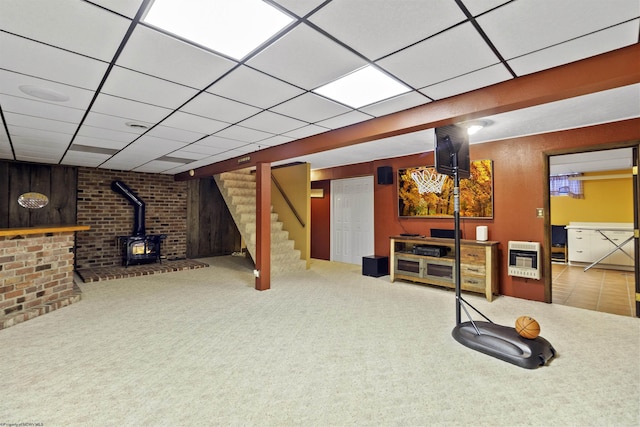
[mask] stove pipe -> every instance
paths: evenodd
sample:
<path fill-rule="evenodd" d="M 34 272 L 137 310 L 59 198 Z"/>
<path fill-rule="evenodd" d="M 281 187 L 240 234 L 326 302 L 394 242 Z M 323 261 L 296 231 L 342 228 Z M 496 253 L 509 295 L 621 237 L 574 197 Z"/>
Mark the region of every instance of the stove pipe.
<path fill-rule="evenodd" d="M 111 183 L 111 189 L 115 192 L 119 193 L 129 201 L 134 208 L 134 221 L 133 236 L 145 236 L 145 204 L 127 185 L 120 181 L 116 180 Z"/>

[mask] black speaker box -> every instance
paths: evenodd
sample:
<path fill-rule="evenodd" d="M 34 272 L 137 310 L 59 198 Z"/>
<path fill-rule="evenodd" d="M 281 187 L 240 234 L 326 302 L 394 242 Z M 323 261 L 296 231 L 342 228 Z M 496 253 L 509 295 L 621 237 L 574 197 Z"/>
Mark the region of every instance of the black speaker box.
<path fill-rule="evenodd" d="M 389 257 L 377 256 L 373 256 L 366 256 L 362 258 L 362 274 L 366 276 L 377 277 L 385 276 L 389 274 Z"/>
<path fill-rule="evenodd" d="M 391 166 L 382 166 L 377 168 L 377 180 L 378 184 L 384 185 L 393 184 L 393 170 Z"/>

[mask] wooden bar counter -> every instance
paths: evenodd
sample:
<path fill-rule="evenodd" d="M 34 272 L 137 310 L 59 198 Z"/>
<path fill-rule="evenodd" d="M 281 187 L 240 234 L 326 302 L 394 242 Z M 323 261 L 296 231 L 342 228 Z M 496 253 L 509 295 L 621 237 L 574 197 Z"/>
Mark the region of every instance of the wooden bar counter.
<path fill-rule="evenodd" d="M 90 226 L 76 225 L 56 225 L 33 227 L 0 229 L 0 330 L 65 306 L 80 300 L 80 294 L 75 290 L 73 281 L 75 232 L 89 230 Z"/>
<path fill-rule="evenodd" d="M 59 225 L 57 226 L 41 226 L 37 227 L 15 228 L 10 228 L 0 229 L 0 236 L 20 236 L 47 233 L 73 232 L 78 231 L 82 231 L 89 230 L 91 226 L 73 225 Z"/>

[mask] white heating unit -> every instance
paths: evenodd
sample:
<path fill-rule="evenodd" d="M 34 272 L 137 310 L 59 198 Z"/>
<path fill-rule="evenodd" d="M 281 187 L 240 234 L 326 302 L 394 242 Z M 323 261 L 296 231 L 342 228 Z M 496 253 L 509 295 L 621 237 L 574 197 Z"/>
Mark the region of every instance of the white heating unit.
<path fill-rule="evenodd" d="M 538 280 L 541 278 L 540 247 L 540 242 L 508 241 L 508 248 L 509 255 L 508 260 L 508 274 L 512 276 L 530 278 Z"/>

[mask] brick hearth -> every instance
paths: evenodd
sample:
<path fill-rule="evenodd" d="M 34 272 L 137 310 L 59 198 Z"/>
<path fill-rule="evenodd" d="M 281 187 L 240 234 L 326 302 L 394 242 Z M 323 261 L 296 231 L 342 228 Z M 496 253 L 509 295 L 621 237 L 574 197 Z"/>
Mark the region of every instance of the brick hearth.
<path fill-rule="evenodd" d="M 119 266 L 88 268 L 82 268 L 75 271 L 85 283 L 90 282 L 100 281 L 158 274 L 199 268 L 208 267 L 208 264 L 192 260 L 173 260 L 160 263 L 155 263 L 136 265 L 132 265 L 127 267 Z"/>

